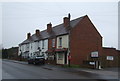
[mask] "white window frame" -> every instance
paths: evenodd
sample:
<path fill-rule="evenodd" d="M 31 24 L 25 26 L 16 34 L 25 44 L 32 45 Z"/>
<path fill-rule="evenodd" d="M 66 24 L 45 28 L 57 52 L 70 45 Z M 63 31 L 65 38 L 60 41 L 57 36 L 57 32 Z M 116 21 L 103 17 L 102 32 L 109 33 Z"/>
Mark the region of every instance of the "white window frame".
<path fill-rule="evenodd" d="M 60 37 L 59 40 L 59 46 L 62 47 L 62 37 Z"/>
<path fill-rule="evenodd" d="M 55 39 L 56 38 L 52 39 L 52 47 L 55 47 Z"/>
<path fill-rule="evenodd" d="M 44 49 L 45 45 L 45 43 L 44 45 L 45 40 L 42 40 L 42 49 Z"/>

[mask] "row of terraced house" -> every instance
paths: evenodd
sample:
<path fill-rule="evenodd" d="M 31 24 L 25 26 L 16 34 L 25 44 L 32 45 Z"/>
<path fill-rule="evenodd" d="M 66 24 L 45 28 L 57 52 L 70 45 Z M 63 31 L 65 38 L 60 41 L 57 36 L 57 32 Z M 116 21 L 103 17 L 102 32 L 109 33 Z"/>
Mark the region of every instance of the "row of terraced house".
<path fill-rule="evenodd" d="M 40 55 L 45 57 L 45 60 L 50 63 L 57 64 L 68 65 L 69 63 L 72 65 L 78 65 L 82 66 L 89 65 L 96 65 L 95 67 L 103 66 L 105 64 L 105 60 L 108 65 L 110 65 L 117 64 L 114 66 L 117 66 L 118 62 L 117 63 L 118 59 L 117 58 L 120 51 L 119 51 L 114 48 L 108 48 L 102 47 L 102 37 L 87 15 L 77 18 L 73 20 L 70 20 L 71 16 L 69 13 L 68 16 L 63 18 L 63 23 L 53 27 L 51 23 L 47 24 L 46 30 L 42 31 L 41 31 L 38 29 L 36 29 L 35 34 L 31 35 L 31 33 L 27 33 L 27 39 L 21 43 L 19 45 L 19 55 L 21 55 L 21 57 L 26 58 L 36 56 L 40 56 Z M 112 55 L 110 51 L 114 50 L 112 53 Z M 108 64 L 107 62 L 110 61 L 110 63 Z"/>

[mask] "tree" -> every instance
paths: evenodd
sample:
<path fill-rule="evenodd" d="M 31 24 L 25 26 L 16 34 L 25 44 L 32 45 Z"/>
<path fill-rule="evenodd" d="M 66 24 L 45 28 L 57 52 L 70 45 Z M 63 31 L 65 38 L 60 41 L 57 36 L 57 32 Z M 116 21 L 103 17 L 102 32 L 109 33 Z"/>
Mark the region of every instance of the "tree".
<path fill-rule="evenodd" d="M 4 58 L 8 58 L 8 54 L 7 49 L 2 49 L 2 56 L 3 60 Z"/>

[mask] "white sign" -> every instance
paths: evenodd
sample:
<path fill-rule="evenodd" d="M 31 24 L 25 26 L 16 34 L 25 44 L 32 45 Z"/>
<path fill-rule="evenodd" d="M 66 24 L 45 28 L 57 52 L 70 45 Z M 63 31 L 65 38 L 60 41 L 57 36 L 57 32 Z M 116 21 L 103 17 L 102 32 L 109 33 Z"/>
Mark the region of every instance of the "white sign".
<path fill-rule="evenodd" d="M 107 56 L 107 60 L 114 60 L 114 57 L 112 56 Z"/>
<path fill-rule="evenodd" d="M 95 65 L 95 62 L 89 62 L 90 65 Z"/>
<path fill-rule="evenodd" d="M 98 57 L 98 51 L 94 51 L 96 52 L 91 52 L 91 57 Z"/>

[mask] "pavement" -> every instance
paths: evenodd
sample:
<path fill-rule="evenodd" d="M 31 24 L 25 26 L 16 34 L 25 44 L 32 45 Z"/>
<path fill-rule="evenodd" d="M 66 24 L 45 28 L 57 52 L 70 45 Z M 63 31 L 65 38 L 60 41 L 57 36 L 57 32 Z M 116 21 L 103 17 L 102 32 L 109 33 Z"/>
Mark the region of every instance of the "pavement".
<path fill-rule="evenodd" d="M 106 79 L 113 80 L 117 80 L 118 81 L 119 77 L 118 74 L 118 70 L 119 72 L 118 68 L 107 68 L 99 70 L 95 69 L 81 68 L 68 68 L 62 67 L 58 65 L 45 64 L 44 66 L 41 66 L 42 68 L 50 70 L 56 70 L 68 72 L 72 73 L 70 72 L 74 73 L 81 74 L 84 76 L 86 76 L 92 79 L 104 79 L 101 81 L 104 81 Z M 29 64 L 26 62 L 20 61 L 10 60 L 9 61 L 22 64 Z"/>
<path fill-rule="evenodd" d="M 118 79 L 119 78 L 118 75 L 118 69 L 116 68 L 117 69 L 113 68 L 115 69 L 109 68 L 99 70 L 95 69 L 81 68 L 66 68 L 56 65 L 58 66 L 54 65 L 49 65 L 47 64 L 43 67 L 51 69 L 58 69 L 64 71 L 70 72 L 74 73 L 81 74 L 88 77 L 92 79 Z M 112 70 L 109 70 L 110 69 Z"/>

